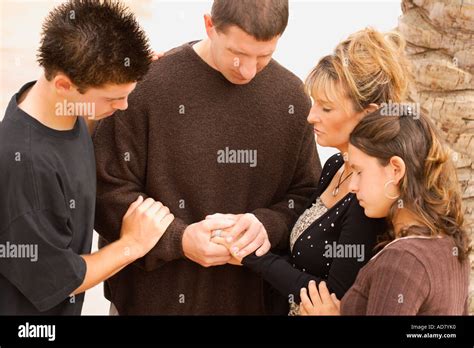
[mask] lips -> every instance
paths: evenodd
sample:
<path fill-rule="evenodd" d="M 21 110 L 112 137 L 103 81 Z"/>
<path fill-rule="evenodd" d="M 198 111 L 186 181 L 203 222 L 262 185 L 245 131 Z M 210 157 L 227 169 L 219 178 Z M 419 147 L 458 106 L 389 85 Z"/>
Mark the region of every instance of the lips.
<path fill-rule="evenodd" d="M 314 133 L 320 135 L 318 134 L 322 134 L 324 133 L 318 130 L 319 129 L 314 128 Z"/>

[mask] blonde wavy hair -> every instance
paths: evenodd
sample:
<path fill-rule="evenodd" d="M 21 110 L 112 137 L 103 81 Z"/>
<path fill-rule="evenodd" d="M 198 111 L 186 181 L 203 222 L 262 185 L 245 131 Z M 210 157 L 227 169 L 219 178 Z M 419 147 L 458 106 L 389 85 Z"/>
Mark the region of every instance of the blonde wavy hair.
<path fill-rule="evenodd" d="M 373 103 L 379 104 L 405 100 L 411 75 L 408 62 L 404 53 L 405 41 L 399 33 L 395 32 L 382 33 L 371 28 L 367 28 L 353 34 L 338 44 L 333 53 L 322 58 L 309 74 L 305 83 L 307 91 L 315 101 L 337 103 L 343 97 L 349 97 L 352 102 L 354 111 L 361 111 Z"/>

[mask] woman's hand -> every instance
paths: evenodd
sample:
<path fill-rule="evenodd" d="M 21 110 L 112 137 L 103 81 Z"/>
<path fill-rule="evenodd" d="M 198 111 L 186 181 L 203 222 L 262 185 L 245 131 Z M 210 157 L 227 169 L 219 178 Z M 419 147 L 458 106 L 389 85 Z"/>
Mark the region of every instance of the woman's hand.
<path fill-rule="evenodd" d="M 214 243 L 219 244 L 224 246 L 228 249 L 230 250 L 232 244 L 227 242 L 225 236 L 224 238 L 223 230 L 218 230 L 214 231 L 214 235 L 212 236 L 211 234 L 211 241 Z M 233 255 L 230 261 L 228 261 L 228 263 L 233 265 L 242 266 L 242 258 L 239 258 Z"/>
<path fill-rule="evenodd" d="M 164 56 L 164 52 L 159 52 L 153 51 L 152 54 L 152 61 L 154 61 L 158 60 Z"/>
<path fill-rule="evenodd" d="M 228 233 L 229 233 L 231 228 L 227 229 L 214 231 L 211 236 L 211 242 L 222 245 L 226 247 L 230 251 L 231 247 L 233 243 L 231 242 L 227 242 L 226 238 Z M 229 219 L 236 221 L 240 218 L 242 214 L 235 215 L 233 214 L 213 214 L 215 215 L 210 215 L 205 218 L 207 219 L 211 219 L 217 216 L 224 216 Z M 242 257 L 238 257 L 233 254 L 231 259 L 228 263 L 233 265 L 242 266 Z"/>
<path fill-rule="evenodd" d="M 316 282 L 313 280 L 309 282 L 308 289 L 304 288 L 301 289 L 300 294 L 301 301 L 300 306 L 300 315 L 340 315 L 340 302 L 337 298 L 335 294 L 330 294 L 325 282 L 321 281 L 319 284 L 319 292 L 317 288 Z M 309 290 L 309 296 L 307 295 Z"/>
<path fill-rule="evenodd" d="M 211 242 L 225 246 L 233 257 L 228 263 L 235 265 L 242 265 L 242 259 L 246 256 L 256 251 L 256 255 L 260 256 L 268 252 L 271 246 L 266 231 L 260 221 L 252 214 L 222 214 L 219 213 L 206 216 L 206 220 L 215 219 L 229 219 L 235 221 L 237 224 L 245 219 L 247 220 L 241 224 L 242 232 L 236 233 L 234 226 L 226 229 L 212 231 Z M 246 233 L 250 233 L 251 228 L 255 229 L 253 234 L 251 232 L 251 237 L 247 237 Z M 263 230 L 258 230 L 259 225 L 262 226 Z M 254 234 L 256 230 L 258 233 Z M 241 244 L 239 248 L 239 243 Z"/>

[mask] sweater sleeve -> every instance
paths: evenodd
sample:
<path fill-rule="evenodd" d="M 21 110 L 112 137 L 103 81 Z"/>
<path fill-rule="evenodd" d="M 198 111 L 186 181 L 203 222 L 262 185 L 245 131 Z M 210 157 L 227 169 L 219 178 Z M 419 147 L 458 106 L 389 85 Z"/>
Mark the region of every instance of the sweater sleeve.
<path fill-rule="evenodd" d="M 95 228 L 102 237 L 109 242 L 119 239 L 123 216 L 132 202 L 141 194 L 145 200 L 148 196 L 145 189 L 148 146 L 148 121 L 145 103 L 139 102 L 137 93 L 133 93 L 130 97 L 130 106 L 126 111 L 118 112 L 115 116 L 100 121 L 94 133 L 93 137 L 97 167 L 97 194 Z M 187 225 L 180 218 L 176 217 L 154 248 L 146 255 L 134 263 L 145 270 L 153 270 L 170 261 L 184 257 L 182 246 L 182 236 Z M 158 201 L 160 197 L 150 197 Z"/>
<path fill-rule="evenodd" d="M 355 200 L 353 202 L 342 220 L 340 236 L 337 243 L 341 245 L 363 245 L 364 249 L 364 256 L 362 260 L 355 258 L 335 258 L 332 260 L 327 279 L 322 278 L 321 275 L 312 275 L 295 268 L 283 257 L 270 253 L 258 257 L 254 254 L 250 255 L 243 259 L 243 265 L 262 275 L 262 277 L 284 296 L 288 297 L 292 295 L 292 297 L 296 303 L 300 302 L 299 292 L 301 288 L 307 287 L 310 280 L 314 280 L 318 283 L 324 279 L 327 283 L 329 290 L 335 293 L 339 300 L 353 284 L 359 271 L 370 258 L 372 254 L 372 250 L 375 244 L 377 234 L 382 232 L 384 227 L 384 220 L 376 219 L 370 219 L 365 216 L 361 208 Z M 325 257 L 322 255 L 314 255 L 314 257 Z"/>
<path fill-rule="evenodd" d="M 290 230 L 303 210 L 309 199 L 312 197 L 316 190 L 317 181 L 321 172 L 321 163 L 317 151 L 313 133 L 310 126 L 306 125 L 295 172 L 290 186 L 284 198 L 275 204 L 269 207 L 256 209 L 252 212 L 264 226 L 268 234 L 271 245 L 280 249 L 284 249 L 288 243 L 289 234 Z"/>
<path fill-rule="evenodd" d="M 391 248 L 382 251 L 375 261 L 376 263 L 370 278 L 367 308 L 366 315 L 416 315 L 427 297 L 430 290 L 428 275 L 422 263 L 418 260 L 416 256 L 407 251 Z"/>
<path fill-rule="evenodd" d="M 257 273 L 258 273 L 281 294 L 289 300 L 293 300 L 296 304 L 300 302 L 299 292 L 301 288 L 307 286 L 310 280 L 314 280 L 318 283 L 323 279 L 301 271 L 295 268 L 282 256 L 270 252 L 258 258 L 254 253 L 246 257 L 242 260 L 242 264 Z"/>

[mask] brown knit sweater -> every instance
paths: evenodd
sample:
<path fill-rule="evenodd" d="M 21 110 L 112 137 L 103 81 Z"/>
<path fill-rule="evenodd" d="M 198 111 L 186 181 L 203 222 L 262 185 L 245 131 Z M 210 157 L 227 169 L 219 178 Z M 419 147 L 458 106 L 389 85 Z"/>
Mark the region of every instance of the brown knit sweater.
<path fill-rule="evenodd" d="M 348 291 L 341 301 L 341 314 L 348 315 L 467 315 L 469 274 L 470 268 L 468 260 L 460 262 L 455 254 L 455 245 L 452 239 L 448 237 L 440 238 L 415 238 L 407 237 L 393 242 L 382 250 L 360 271 L 354 284 Z"/>
<path fill-rule="evenodd" d="M 262 279 L 245 267 L 228 265 L 205 268 L 185 258 L 182 248 L 182 235 L 187 225 L 204 219 L 208 213 L 253 213 L 265 225 L 272 247 L 286 247 L 290 229 L 314 192 L 321 168 L 311 127 L 306 122 L 310 102 L 299 79 L 274 60 L 247 85 L 233 85 L 203 61 L 193 50 L 190 43 L 173 50 L 152 65 L 149 73 L 130 96 L 129 109 L 99 123 L 94 134 L 98 176 L 96 231 L 109 242 L 118 239 L 122 217 L 130 204 L 139 194 L 164 202 L 177 217 L 151 252 L 106 282 L 106 297 L 115 304 L 120 314 L 264 314 Z"/>

